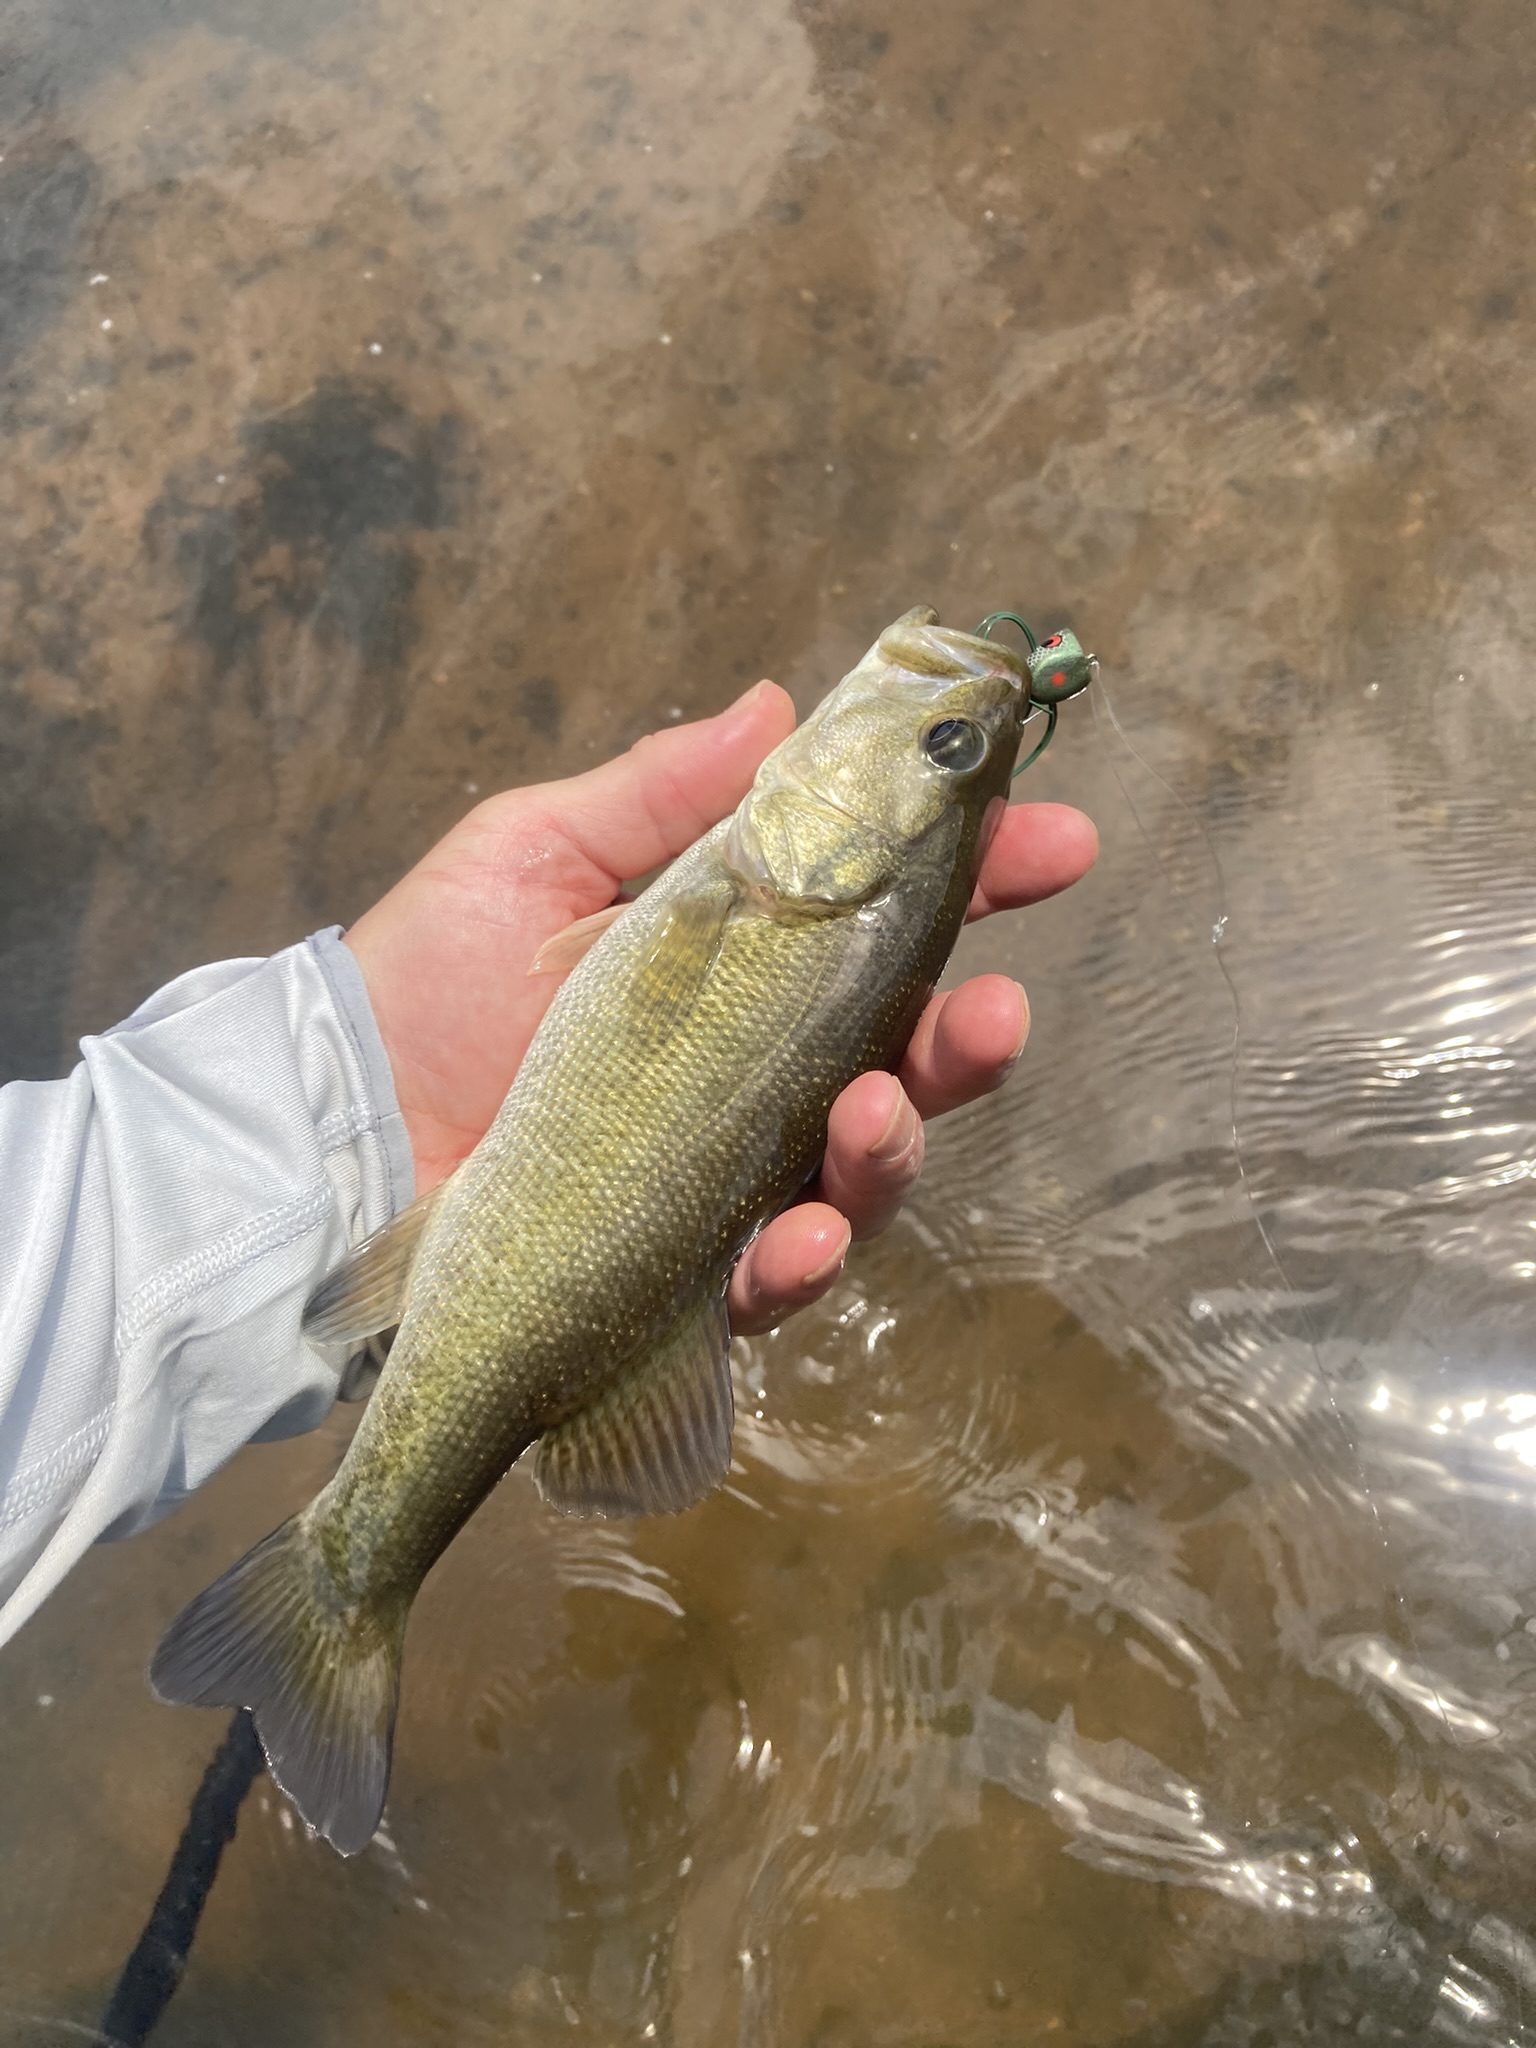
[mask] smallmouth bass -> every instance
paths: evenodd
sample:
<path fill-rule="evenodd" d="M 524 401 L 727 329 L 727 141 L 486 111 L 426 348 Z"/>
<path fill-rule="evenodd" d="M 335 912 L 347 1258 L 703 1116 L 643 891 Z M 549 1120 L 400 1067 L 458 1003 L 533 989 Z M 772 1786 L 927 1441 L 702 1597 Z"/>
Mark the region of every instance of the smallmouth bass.
<path fill-rule="evenodd" d="M 385 1804 L 406 1617 L 423 1578 L 483 1499 L 526 1450 L 543 1498 L 572 1515 L 678 1513 L 704 1498 L 727 1474 L 733 1418 L 725 1289 L 741 1250 L 817 1170 L 832 1102 L 861 1071 L 895 1066 L 959 932 L 1029 711 L 1029 668 L 1002 645 L 942 627 L 926 606 L 902 617 L 762 766 L 736 813 L 706 834 L 633 903 L 572 928 L 570 954 L 587 947 L 549 1009 L 490 1130 L 452 1176 L 348 1256 L 309 1302 L 306 1334 L 350 1345 L 399 1324 L 380 1382 L 337 1474 L 313 1501 L 193 1600 L 164 1635 L 150 1667 L 152 1689 L 166 1702 L 251 1708 L 274 1777 L 308 1824 L 349 1855 L 371 1840 Z"/>

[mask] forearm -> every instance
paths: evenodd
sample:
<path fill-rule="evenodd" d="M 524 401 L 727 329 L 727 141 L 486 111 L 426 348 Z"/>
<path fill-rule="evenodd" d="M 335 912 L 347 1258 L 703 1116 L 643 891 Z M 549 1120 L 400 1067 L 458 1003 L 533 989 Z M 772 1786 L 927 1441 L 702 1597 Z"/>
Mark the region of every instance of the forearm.
<path fill-rule="evenodd" d="M 82 1063 L 67 1080 L 0 1090 L 0 1641 L 23 1621 L 95 1539 L 143 1528 L 207 1478 L 245 1442 L 314 1426 L 334 1399 L 337 1373 L 302 1342 L 298 1320 L 307 1291 L 334 1260 L 412 1197 L 411 1153 L 356 964 L 329 933 L 263 961 L 236 961 L 194 971 L 161 991 L 120 1027 L 82 1043 Z"/>

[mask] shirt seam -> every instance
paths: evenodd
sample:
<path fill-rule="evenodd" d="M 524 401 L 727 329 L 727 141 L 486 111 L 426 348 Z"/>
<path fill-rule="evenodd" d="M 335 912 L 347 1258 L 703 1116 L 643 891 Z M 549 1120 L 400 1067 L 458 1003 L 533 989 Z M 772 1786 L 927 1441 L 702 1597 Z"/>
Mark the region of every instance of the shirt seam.
<path fill-rule="evenodd" d="M 97 1455 L 109 1432 L 116 1403 L 107 1404 L 42 1458 L 17 1470 L 7 1491 L 7 1504 L 0 1516 L 0 1533 L 47 1507 L 50 1496 L 56 1494 L 80 1467 L 90 1462 Z"/>
<path fill-rule="evenodd" d="M 155 1273 L 135 1291 L 118 1315 L 113 1343 L 119 1358 L 155 1320 L 181 1305 L 190 1295 L 219 1283 L 243 1266 L 294 1241 L 325 1220 L 332 1210 L 335 1195 L 329 1180 L 322 1180 L 291 1200 L 238 1224 L 218 1239 Z"/>
<path fill-rule="evenodd" d="M 327 1156 L 345 1147 L 377 1125 L 377 1115 L 371 1102 L 365 1099 L 328 1114 L 316 1125 L 317 1137 L 322 1153 Z"/>

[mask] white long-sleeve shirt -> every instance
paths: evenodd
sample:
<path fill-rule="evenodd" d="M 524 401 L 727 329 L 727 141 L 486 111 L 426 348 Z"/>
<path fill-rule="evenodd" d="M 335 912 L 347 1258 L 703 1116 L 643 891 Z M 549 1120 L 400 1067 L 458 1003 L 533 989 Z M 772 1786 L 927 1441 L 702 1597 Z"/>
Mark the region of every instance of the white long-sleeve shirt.
<path fill-rule="evenodd" d="M 96 1539 L 138 1531 L 171 1509 L 247 1442 L 315 1427 L 336 1397 L 338 1370 L 304 1344 L 299 1323 L 306 1294 L 344 1251 L 411 1201 L 414 1163 L 359 967 L 334 928 L 272 957 L 208 965 L 174 980 L 113 1030 L 81 1042 L 82 1062 L 66 1080 L 0 1088 L 0 1643 L 17 1629 Z"/>

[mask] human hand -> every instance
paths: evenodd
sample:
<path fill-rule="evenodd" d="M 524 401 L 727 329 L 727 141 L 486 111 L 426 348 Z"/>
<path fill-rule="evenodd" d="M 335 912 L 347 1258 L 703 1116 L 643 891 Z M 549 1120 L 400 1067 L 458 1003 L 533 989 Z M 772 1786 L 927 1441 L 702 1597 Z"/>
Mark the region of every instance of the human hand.
<path fill-rule="evenodd" d="M 795 726 L 793 704 L 783 689 L 765 681 L 717 717 L 646 736 L 624 756 L 568 780 L 508 791 L 478 805 L 344 935 L 365 978 L 415 1157 L 418 1194 L 437 1184 L 472 1150 L 496 1114 L 560 979 L 527 971 L 543 942 L 569 924 L 614 902 L 623 883 L 678 855 L 740 802 L 762 760 Z M 896 1074 L 866 1072 L 832 1106 L 822 1173 L 807 1197 L 769 1222 L 738 1263 L 728 1292 L 732 1328 L 740 1334 L 766 1329 L 827 1291 L 853 1238 L 875 1235 L 892 1221 L 922 1168 L 923 1120 L 998 1088 L 1018 1058 L 1028 1029 L 1027 999 L 1017 983 L 992 973 L 932 997 Z M 1039 901 L 1077 881 L 1097 857 L 1097 835 L 1087 817 L 1065 805 L 1010 806 L 990 841 L 969 917 Z"/>

